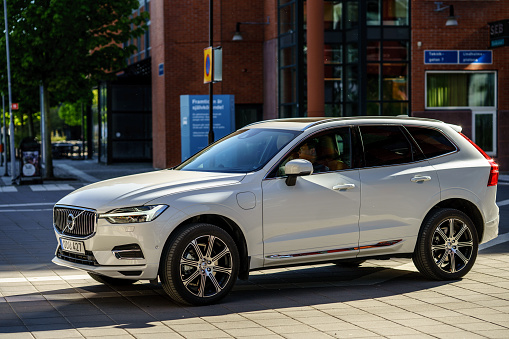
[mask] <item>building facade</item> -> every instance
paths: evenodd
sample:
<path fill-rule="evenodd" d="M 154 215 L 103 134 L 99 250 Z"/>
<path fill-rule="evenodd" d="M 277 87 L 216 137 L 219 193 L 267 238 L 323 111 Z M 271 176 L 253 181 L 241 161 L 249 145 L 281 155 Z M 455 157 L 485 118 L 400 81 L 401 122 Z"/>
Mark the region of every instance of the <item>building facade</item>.
<path fill-rule="evenodd" d="M 454 0 L 439 2 L 427 0 L 267 0 L 248 2 L 229 0 L 212 0 L 214 47 L 221 46 L 223 55 L 222 81 L 213 85 L 214 94 L 234 95 L 236 128 L 264 119 L 320 115 L 334 117 L 362 115 L 405 115 L 433 118 L 461 125 L 465 133 L 499 161 L 502 171 L 509 166 L 509 137 L 503 132 L 509 123 L 509 45 L 509 23 L 509 2 L 505 0 Z M 131 70 L 149 69 L 150 77 L 140 77 L 148 86 L 141 106 L 115 104 L 117 108 L 139 107 L 143 119 L 133 120 L 135 127 L 149 114 L 152 129 L 143 128 L 144 154 L 150 149 L 154 168 L 172 167 L 181 161 L 181 143 L 180 96 L 185 95 L 207 95 L 210 87 L 203 82 L 204 66 L 203 51 L 209 44 L 209 1 L 184 1 L 140 0 L 140 9 L 150 8 L 150 32 L 137 43 L 141 52 L 129 61 Z M 106 122 L 104 137 L 109 138 L 103 152 L 115 160 L 115 142 L 121 150 L 127 143 L 116 140 L 118 124 L 128 118 L 128 112 L 113 110 L 114 99 L 104 98 L 111 105 L 105 108 L 115 120 L 99 115 Z M 125 92 L 116 88 L 128 100 L 137 100 L 138 96 L 130 86 L 136 85 L 136 77 L 124 75 Z M 242 40 L 232 39 L 237 30 L 242 34 Z M 150 103 L 146 100 L 147 92 L 151 97 Z"/>

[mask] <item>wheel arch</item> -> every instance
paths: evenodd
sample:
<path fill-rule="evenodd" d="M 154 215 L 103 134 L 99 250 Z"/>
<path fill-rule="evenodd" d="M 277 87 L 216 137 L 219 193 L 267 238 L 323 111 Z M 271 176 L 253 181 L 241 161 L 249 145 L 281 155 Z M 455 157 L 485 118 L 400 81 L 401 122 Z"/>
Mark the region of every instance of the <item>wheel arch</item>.
<path fill-rule="evenodd" d="M 233 239 L 237 246 L 239 252 L 240 262 L 238 279 L 247 280 L 249 275 L 250 258 L 248 255 L 247 242 L 241 228 L 231 219 L 221 215 L 215 214 L 203 214 L 201 215 L 194 216 L 185 220 L 172 230 L 167 239 L 164 246 L 165 248 L 170 245 L 174 238 L 182 229 L 187 227 L 190 225 L 198 223 L 207 223 L 219 227 L 228 233 Z M 161 268 L 161 259 L 159 265 Z"/>
<path fill-rule="evenodd" d="M 477 206 L 473 203 L 467 200 L 459 198 L 451 198 L 440 202 L 431 209 L 423 220 L 425 220 L 438 208 L 450 208 L 459 210 L 466 214 L 473 222 L 477 232 L 478 239 L 482 239 L 484 232 L 484 219 L 481 212 Z"/>

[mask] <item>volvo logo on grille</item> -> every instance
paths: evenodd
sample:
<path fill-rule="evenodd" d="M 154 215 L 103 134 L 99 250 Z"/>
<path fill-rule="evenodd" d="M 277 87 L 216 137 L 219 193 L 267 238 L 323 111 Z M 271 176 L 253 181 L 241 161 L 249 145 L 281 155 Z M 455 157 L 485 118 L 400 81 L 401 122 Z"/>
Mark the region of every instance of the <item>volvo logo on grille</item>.
<path fill-rule="evenodd" d="M 69 214 L 66 221 L 66 225 L 64 229 L 64 231 L 67 230 L 72 231 L 74 229 L 75 225 L 75 218 L 72 213 L 69 213 Z"/>

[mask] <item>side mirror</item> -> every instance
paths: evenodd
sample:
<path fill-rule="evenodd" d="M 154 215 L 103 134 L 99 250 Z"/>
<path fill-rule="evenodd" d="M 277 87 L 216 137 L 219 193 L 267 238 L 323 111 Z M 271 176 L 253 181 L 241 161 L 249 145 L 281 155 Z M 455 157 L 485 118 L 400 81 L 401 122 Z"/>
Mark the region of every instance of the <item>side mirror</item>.
<path fill-rule="evenodd" d="M 294 186 L 296 183 L 297 176 L 309 175 L 313 173 L 313 167 L 312 163 L 307 160 L 303 159 L 294 159 L 285 164 L 285 173 L 287 176 L 286 182 L 287 186 Z"/>

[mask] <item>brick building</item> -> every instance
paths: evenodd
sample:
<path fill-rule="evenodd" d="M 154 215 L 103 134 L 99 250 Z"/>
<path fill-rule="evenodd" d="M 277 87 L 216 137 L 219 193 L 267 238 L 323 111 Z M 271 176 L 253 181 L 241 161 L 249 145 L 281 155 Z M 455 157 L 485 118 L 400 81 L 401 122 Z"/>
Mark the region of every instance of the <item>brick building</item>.
<path fill-rule="evenodd" d="M 213 0 L 214 46 L 223 46 L 223 81 L 214 85 L 214 94 L 234 95 L 236 128 L 257 120 L 311 115 L 340 116 L 365 115 L 406 115 L 435 118 L 464 126 L 464 132 L 499 161 L 502 171 L 509 167 L 509 136 L 503 131 L 509 123 L 509 45 L 509 22 L 509 2 L 505 0 L 452 0 L 441 2 L 430 0 L 264 0 L 247 2 L 228 0 Z M 180 95 L 208 95 L 209 86 L 203 83 L 203 49 L 208 46 L 209 1 L 182 1 L 140 0 L 140 10 L 150 9 L 150 33 L 135 42 L 141 51 L 130 60 L 131 65 L 119 84 L 108 84 L 100 97 L 99 121 L 107 121 L 107 125 L 97 129 L 102 152 L 111 160 L 151 159 L 155 168 L 169 167 L 181 162 Z M 114 104 L 119 98 L 144 100 L 138 111 L 128 113 L 135 118 L 134 129 L 144 126 L 141 137 L 131 130 L 130 140 L 120 140 L 125 133 L 118 133 L 119 121 L 129 121 L 125 105 Z M 129 88 L 123 95 L 114 97 L 112 89 L 115 85 Z M 241 30 L 243 41 L 232 41 L 236 28 Z M 129 151 L 129 145 L 139 149 L 141 156 Z M 495 38 L 499 47 L 489 48 Z M 115 156 L 124 149 L 125 158 Z M 134 90 L 135 84 L 148 84 Z"/>

